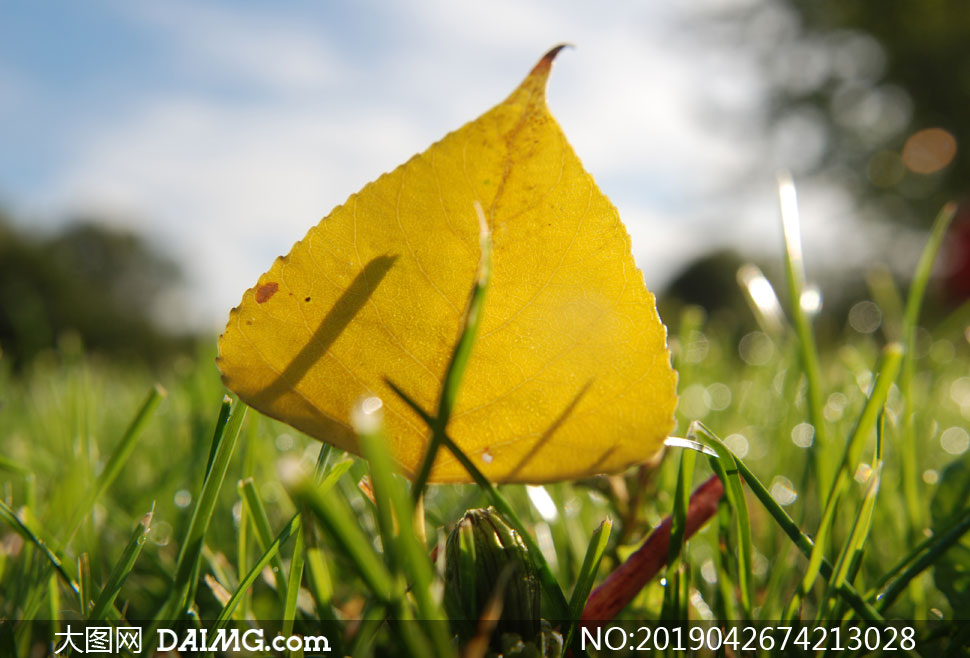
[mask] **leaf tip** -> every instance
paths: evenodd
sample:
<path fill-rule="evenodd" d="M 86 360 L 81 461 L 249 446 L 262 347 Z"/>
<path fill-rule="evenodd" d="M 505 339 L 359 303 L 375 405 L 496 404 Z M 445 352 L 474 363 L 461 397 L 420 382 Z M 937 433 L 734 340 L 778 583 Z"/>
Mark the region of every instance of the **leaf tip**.
<path fill-rule="evenodd" d="M 563 43 L 557 45 L 548 51 L 539 61 L 534 67 L 530 73 L 530 75 L 547 75 L 551 67 L 553 61 L 556 57 L 563 49 L 575 47 L 571 44 Z"/>

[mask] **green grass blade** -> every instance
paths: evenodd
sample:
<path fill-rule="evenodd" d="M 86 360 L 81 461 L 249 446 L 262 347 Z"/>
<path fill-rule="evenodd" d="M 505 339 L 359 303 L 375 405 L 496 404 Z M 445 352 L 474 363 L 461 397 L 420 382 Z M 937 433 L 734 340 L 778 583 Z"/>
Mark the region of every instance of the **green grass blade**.
<path fill-rule="evenodd" d="M 339 462 L 331 467 L 319 485 L 318 490 L 321 494 L 325 493 L 335 486 L 339 479 L 354 465 L 354 461 L 350 459 Z"/>
<path fill-rule="evenodd" d="M 252 478 L 246 478 L 239 483 L 238 488 L 245 502 L 245 506 L 253 523 L 260 549 L 265 550 L 273 540 L 273 536 L 269 520 L 261 500 L 255 488 Z M 287 585 L 284 579 L 285 569 L 280 555 L 276 554 L 272 561 L 274 579 L 276 583 L 276 589 L 281 601 L 285 604 L 287 597 Z"/>
<path fill-rule="evenodd" d="M 527 547 L 534 566 L 539 574 L 543 589 L 554 608 L 546 613 L 549 619 L 564 619 L 568 613 L 568 605 L 565 596 L 539 546 L 506 499 L 454 442 L 448 435 L 444 433 L 442 443 L 462 465 L 499 513 L 519 534 Z M 397 386 L 393 382 L 387 381 L 392 390 L 405 402 L 427 423 L 432 422 L 431 416 Z"/>
<path fill-rule="evenodd" d="M 685 619 L 687 601 L 680 598 L 682 568 L 683 562 L 682 555 L 685 544 L 687 514 L 689 506 L 691 489 L 697 453 L 694 449 L 682 450 L 674 498 L 674 505 L 671 517 L 671 529 L 666 567 L 667 583 L 664 589 L 664 598 L 661 614 L 661 620 L 670 620 Z"/>
<path fill-rule="evenodd" d="M 380 427 L 379 421 L 356 409 L 355 414 L 355 428 L 361 442 L 362 452 L 369 462 L 371 477 L 385 552 L 389 554 L 395 570 L 404 577 L 417 604 L 418 619 L 432 621 L 425 627 L 437 655 L 446 655 L 451 652 L 450 635 L 442 621 L 448 619 L 441 607 L 432 595 L 432 585 L 434 578 L 433 566 L 423 544 L 415 533 L 414 522 L 414 509 L 403 481 L 395 472 L 395 468 L 387 448 L 387 439 Z"/>
<path fill-rule="evenodd" d="M 217 419 L 213 434 L 214 437 L 221 436 L 224 432 L 230 416 L 232 401 L 228 396 L 224 396 Z M 220 444 L 214 439 L 210 444 L 210 449 L 208 455 L 203 480 L 207 479 L 209 475 L 216 457 L 217 450 Z"/>
<path fill-rule="evenodd" d="M 733 457 L 741 476 L 752 492 L 769 514 L 805 557 L 810 557 L 814 543 L 798 526 L 785 510 L 774 499 L 766 487 L 740 458 Z M 875 623 L 883 621 L 882 616 L 847 582 L 839 593 L 861 618 Z M 833 569 L 831 564 L 823 557 L 819 570 L 823 577 L 830 578 Z M 717 438 L 705 427 L 698 422 L 697 433 L 707 433 L 713 438 Z"/>
<path fill-rule="evenodd" d="M 686 519 L 689 506 L 691 490 L 697 451 L 688 449 L 681 452 L 681 458 L 675 494 L 673 512 L 671 516 L 671 531 L 668 552 L 668 567 L 676 562 L 683 549 L 686 530 Z"/>
<path fill-rule="evenodd" d="M 808 385 L 807 396 L 810 420 L 814 427 L 818 454 L 814 451 L 807 453 L 818 477 L 820 493 L 826 492 L 832 476 L 827 470 L 825 453 L 829 445 L 823 409 L 822 394 L 823 387 L 818 352 L 810 319 L 802 307 L 801 301 L 805 290 L 805 272 L 801 245 L 800 224 L 795 186 L 789 174 L 784 174 L 779 177 L 779 194 L 785 244 L 784 260 L 793 324 L 795 329 L 801 361 Z"/>
<path fill-rule="evenodd" d="M 919 460 L 915 419 L 917 411 L 913 393 L 913 384 L 915 373 L 915 346 L 920 312 L 931 272 L 947 230 L 955 215 L 957 208 L 955 203 L 948 203 L 941 210 L 935 219 L 929 238 L 918 263 L 906 302 L 903 320 L 903 340 L 905 352 L 899 386 L 904 402 L 902 425 L 901 467 L 902 485 L 911 538 L 916 539 L 926 524 L 926 519 L 921 501 L 918 468 Z M 918 588 L 913 588 L 914 602 L 917 608 L 923 608 L 925 603 L 922 591 Z M 925 614 L 918 610 L 916 614 Z"/>
<path fill-rule="evenodd" d="M 57 626 L 57 620 L 62 619 L 57 574 L 52 571 L 47 581 L 48 599 L 48 609 L 49 619 L 52 620 L 52 626 Z"/>
<path fill-rule="evenodd" d="M 298 506 L 307 506 L 320 521 L 334 540 L 355 565 L 359 574 L 368 588 L 382 602 L 390 604 L 393 598 L 393 584 L 391 575 L 372 547 L 371 543 L 360 528 L 356 519 L 343 501 L 334 496 L 323 496 L 307 481 L 296 484 L 291 494 Z"/>
<path fill-rule="evenodd" d="M 397 520 L 396 532 L 393 523 L 385 531 L 390 531 L 390 536 L 385 537 L 385 546 L 394 546 L 394 558 L 399 569 L 404 573 L 416 599 L 421 619 L 446 619 L 443 611 L 430 594 L 434 576 L 432 564 L 424 547 L 416 535 L 413 523 L 414 511 L 403 481 L 397 477 L 392 460 L 387 450 L 387 439 L 381 430 L 364 431 L 358 426 L 359 436 L 363 452 L 370 464 L 372 482 L 379 511 L 383 505 L 391 514 L 385 515 L 390 521 Z"/>
<path fill-rule="evenodd" d="M 850 573 L 857 557 L 862 553 L 870 528 L 877 495 L 881 479 L 882 463 L 877 463 L 871 473 L 862 504 L 851 528 L 849 538 L 844 544 L 838 556 L 831 576 L 828 582 L 826 595 L 818 609 L 816 621 L 827 619 L 834 620 L 837 600 L 832 597 L 832 593 L 838 592 L 847 582 L 851 582 Z"/>
<path fill-rule="evenodd" d="M 286 589 L 286 597 L 283 615 L 282 635 L 291 636 L 296 616 L 298 597 L 302 581 L 304 568 L 304 552 L 305 546 L 303 525 L 297 531 L 290 567 Z"/>
<path fill-rule="evenodd" d="M 412 494 L 415 501 L 422 495 L 439 449 L 442 445 L 445 433 L 457 396 L 464 370 L 470 357 L 481 320 L 491 269 L 491 239 L 486 218 L 480 205 L 476 201 L 475 208 L 481 227 L 481 253 L 477 273 L 461 323 L 458 337 L 442 382 L 437 411 L 431 426 L 432 437 L 413 485 Z"/>
<path fill-rule="evenodd" d="M 335 617 L 332 608 L 333 584 L 324 549 L 318 544 L 314 527 L 310 526 L 303 526 L 305 545 L 304 557 L 307 574 L 307 585 L 317 607 L 317 613 L 322 619 L 331 620 Z M 331 463 L 336 450 L 324 443 L 327 452 L 322 448 L 315 470 L 315 478 L 319 483 L 318 490 L 322 496 L 337 484 L 338 480 L 355 464 L 352 460 L 346 459 L 335 464 Z"/>
<path fill-rule="evenodd" d="M 836 473 L 836 478 L 827 500 L 837 499 L 837 490 L 839 483 L 850 479 L 859 460 L 866 441 L 876 427 L 877 421 L 884 408 L 889 392 L 897 377 L 903 357 L 903 347 L 898 343 L 890 343 L 883 349 L 882 362 L 877 368 L 872 389 L 858 421 L 846 445 Z"/>
<path fill-rule="evenodd" d="M 802 599 L 811 591 L 818 576 L 823 563 L 824 551 L 830 536 L 841 496 L 851 480 L 850 470 L 856 465 L 863 449 L 865 440 L 872 431 L 888 397 L 889 391 L 897 376 L 902 358 L 902 348 L 897 342 L 886 346 L 883 351 L 882 364 L 878 367 L 872 389 L 854 430 L 845 445 L 844 451 L 826 500 L 822 518 L 815 536 L 815 542 L 810 553 L 808 566 L 805 571 L 797 598 Z M 794 604 L 788 609 L 791 613 L 794 609 Z"/>
<path fill-rule="evenodd" d="M 165 389 L 156 384 L 148 393 L 142 405 L 128 426 L 117 446 L 112 453 L 103 470 L 77 510 L 66 534 L 65 544 L 69 543 L 99 498 L 118 476 L 134 450 L 138 439 L 162 399 L 166 394 Z"/>
<path fill-rule="evenodd" d="M 407 655 L 416 656 L 433 655 L 431 646 L 417 625 L 411 622 L 413 618 L 405 589 L 401 587 L 372 547 L 347 504 L 333 496 L 323 496 L 305 479 L 293 487 L 290 494 L 297 504 L 308 507 L 325 528 L 344 554 L 353 562 L 365 584 L 380 603 L 392 609 L 397 619 L 404 623 L 393 625 Z"/>
<path fill-rule="evenodd" d="M 724 484 L 725 496 L 734 513 L 735 530 L 737 539 L 738 563 L 738 585 L 743 613 L 747 618 L 751 619 L 752 593 L 752 550 L 750 520 L 739 474 L 739 470 L 735 456 L 717 436 L 702 424 L 694 421 L 688 431 L 688 438 L 698 438 L 718 453 L 718 459 L 710 458 L 711 466 Z"/>
<path fill-rule="evenodd" d="M 217 426 L 213 442 L 215 446 L 213 459 L 192 514 L 189 526 L 179 552 L 169 605 L 163 608 L 156 620 L 180 618 L 191 603 L 197 580 L 196 576 L 202 555 L 202 547 L 215 507 L 237 440 L 248 407 L 240 401 L 233 408 L 225 425 Z"/>
<path fill-rule="evenodd" d="M 936 542 L 940 541 L 941 536 L 938 532 L 926 538 L 910 551 L 905 557 L 900 560 L 891 568 L 882 575 L 865 596 L 866 600 L 870 602 L 875 599 L 879 592 L 884 590 L 895 579 L 909 567 L 927 550 L 934 546 Z M 966 516 L 970 516 L 970 509 L 967 509 L 964 513 L 958 517 L 958 521 Z"/>
<path fill-rule="evenodd" d="M 30 469 L 22 466 L 2 455 L 0 455 L 0 470 L 4 470 L 20 476 L 26 476 L 31 472 Z"/>
<path fill-rule="evenodd" d="M 308 571 L 308 587 L 317 607 L 318 615 L 323 618 L 330 618 L 332 614 L 331 606 L 333 593 L 333 582 L 323 548 L 318 545 L 312 526 L 306 529 L 305 542 L 306 540 L 305 560 Z"/>
<path fill-rule="evenodd" d="M 474 539 L 474 529 L 471 523 L 463 519 L 457 527 L 459 549 L 458 554 L 458 582 L 462 584 L 464 595 L 467 601 L 478 601 L 478 595 L 476 584 L 476 564 L 478 560 L 476 543 Z"/>
<path fill-rule="evenodd" d="M 962 538 L 970 529 L 970 507 L 961 513 L 950 527 L 934 536 L 926 546 L 926 550 L 915 560 L 897 577 L 890 582 L 876 597 L 876 609 L 881 612 L 885 611 L 917 576 L 930 566 L 947 550 Z"/>
<path fill-rule="evenodd" d="M 577 625 L 592 589 L 599 566 L 606 549 L 612 529 L 612 521 L 608 516 L 591 535 L 587 548 L 569 603 L 569 623 L 564 635 L 563 649 L 570 647 L 575 636 Z M 582 655 L 579 646 L 572 649 L 576 655 Z"/>
<path fill-rule="evenodd" d="M 262 571 L 272 560 L 289 538 L 297 533 L 301 526 L 301 516 L 296 513 L 266 549 L 247 574 L 240 581 L 234 593 L 218 615 L 212 629 L 214 631 L 224 627 L 231 617 L 234 611 L 248 590 L 260 575 Z"/>
<path fill-rule="evenodd" d="M 120 559 L 113 568 L 88 618 L 91 622 L 105 619 L 108 608 L 112 606 L 122 586 L 132 570 L 136 561 L 139 556 L 150 531 L 152 517 L 154 509 L 145 515 L 136 526 L 124 550 Z"/>
<path fill-rule="evenodd" d="M 24 539 L 34 545 L 43 555 L 63 581 L 75 594 L 80 601 L 81 588 L 78 583 L 67 573 L 59 557 L 50 549 L 45 541 L 16 515 L 13 510 L 8 507 L 4 501 L 0 498 L 0 519 L 7 524 Z"/>
<path fill-rule="evenodd" d="M 335 456 L 336 450 L 333 446 L 327 443 L 321 443 L 321 447 L 315 465 L 314 472 L 318 482 L 322 481 L 330 469 L 333 460 Z"/>

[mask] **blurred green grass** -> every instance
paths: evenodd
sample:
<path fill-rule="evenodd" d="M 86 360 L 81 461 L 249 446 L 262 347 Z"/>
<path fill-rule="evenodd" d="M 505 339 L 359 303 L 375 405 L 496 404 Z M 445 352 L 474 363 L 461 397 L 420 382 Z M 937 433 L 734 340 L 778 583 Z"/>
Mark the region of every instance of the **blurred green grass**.
<path fill-rule="evenodd" d="M 165 618 L 182 549 L 213 453 L 213 435 L 220 436 L 220 405 L 224 395 L 211 349 L 174 361 L 163 374 L 86 356 L 76 340 L 67 339 L 16 374 L 0 359 L 0 500 L 51 549 L 90 606 L 121 562 L 144 514 L 154 511 L 147 536 L 120 587 L 114 609 L 129 619 Z M 828 445 L 820 445 L 813 427 L 799 338 L 785 325 L 739 334 L 738 327 L 690 306 L 672 321 L 670 343 L 680 375 L 677 436 L 698 419 L 713 430 L 761 481 L 807 536 L 817 532 L 830 482 L 865 405 L 885 344 L 897 339 L 903 319 L 882 308 L 881 329 L 846 320 L 839 341 L 819 354 L 819 401 Z M 291 521 L 309 500 L 286 490 L 295 472 L 311 477 L 322 445 L 283 425 L 250 411 L 233 450 L 224 448 L 226 482 L 217 493 L 197 572 L 189 569 L 188 611 L 200 619 L 217 619 L 231 595 L 279 531 L 287 541 L 266 562 L 270 571 L 242 593 L 232 619 L 283 619 L 295 606 L 297 631 L 324 626 L 343 638 L 347 650 L 365 654 L 373 648 L 358 639 L 369 628 L 387 643 L 388 630 L 376 625 L 354 634 L 348 625 L 331 621 L 406 611 L 408 595 L 395 584 L 383 600 L 361 576 L 361 552 L 336 536 L 328 523 L 297 529 Z M 874 589 L 904 572 L 906 564 L 894 571 L 918 544 L 960 522 L 965 496 L 970 420 L 970 334 L 962 322 L 942 322 L 938 331 L 915 329 L 910 404 L 893 383 L 881 416 L 883 469 L 860 562 L 850 572 L 850 582 L 877 607 Z M 613 519 L 612 533 L 598 570 L 597 583 L 633 551 L 653 527 L 674 511 L 680 456 L 672 449 L 658 467 L 638 467 L 623 475 L 531 488 L 513 484 L 499 489 L 540 548 L 567 599 L 580 574 L 591 536 L 607 515 Z M 50 561 L 8 523 L 0 526 L 0 617 L 15 622 L 17 649 L 48 640 L 51 624 L 29 625 L 29 619 L 84 619 L 88 614 L 63 578 L 54 578 Z M 693 619 L 741 617 L 738 573 L 730 519 L 720 515 L 688 541 L 680 562 L 690 589 L 677 606 Z M 781 620 L 809 564 L 758 501 L 746 490 L 753 549 L 751 560 L 751 619 Z M 951 580 L 965 554 L 955 550 L 941 556 L 950 581 L 936 582 L 932 568 L 918 574 L 883 613 L 889 618 L 926 619 L 968 616 L 966 585 Z M 338 507 L 322 513 L 354 520 L 378 558 L 392 528 L 357 485 L 370 471 L 363 459 L 330 455 L 328 471 Z M 847 465 L 848 481 L 823 551 L 832 564 L 849 541 L 866 492 L 877 431 L 862 435 L 861 458 Z M 429 486 L 424 500 L 428 550 L 439 544 L 465 510 L 492 502 L 479 486 Z M 72 535 L 71 526 L 157 379 L 167 391 L 143 426 L 129 458 Z M 660 619 L 666 592 L 658 577 L 621 614 L 628 619 Z M 809 620 L 834 606 L 822 578 L 807 589 L 796 615 Z M 694 485 L 711 472 L 700 459 L 693 475 Z M 403 577 L 409 572 L 391 559 L 389 577 Z M 302 560 L 293 561 L 294 533 L 300 537 Z M 910 430 L 916 450 L 903 449 Z M 824 487 L 819 472 L 831 474 Z"/>

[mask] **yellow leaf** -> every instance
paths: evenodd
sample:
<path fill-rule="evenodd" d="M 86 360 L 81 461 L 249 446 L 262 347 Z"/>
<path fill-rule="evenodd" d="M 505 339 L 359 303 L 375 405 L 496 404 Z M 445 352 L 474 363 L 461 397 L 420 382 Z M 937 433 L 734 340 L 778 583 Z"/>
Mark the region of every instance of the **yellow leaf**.
<path fill-rule="evenodd" d="M 447 432 L 491 481 L 546 482 L 617 471 L 655 456 L 674 423 L 676 375 L 671 368 L 664 327 L 632 257 L 630 240 L 616 210 L 584 169 L 545 104 L 545 85 L 557 48 L 545 55 L 507 100 L 367 186 L 331 212 L 247 291 L 220 338 L 218 363 L 226 386 L 248 404 L 321 440 L 358 454 L 360 448 L 350 425 L 350 411 L 363 396 L 379 396 L 393 455 L 408 475 L 418 470 L 431 434 L 420 418 L 387 387 L 386 377 L 433 414 L 480 256 L 480 229 L 473 203 L 482 204 L 492 236 L 492 273 L 481 325 Z M 469 476 L 448 452 L 440 452 L 430 479 L 439 482 L 468 482 Z"/>

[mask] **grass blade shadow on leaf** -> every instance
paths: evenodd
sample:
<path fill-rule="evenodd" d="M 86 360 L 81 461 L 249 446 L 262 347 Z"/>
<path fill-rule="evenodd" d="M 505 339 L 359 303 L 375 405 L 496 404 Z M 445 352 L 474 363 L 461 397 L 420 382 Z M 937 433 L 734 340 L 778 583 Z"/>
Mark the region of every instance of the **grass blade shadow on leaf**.
<path fill-rule="evenodd" d="M 325 316 L 322 321 L 306 344 L 278 376 L 263 392 L 260 397 L 269 400 L 274 400 L 284 392 L 293 389 L 319 359 L 324 355 L 366 304 L 394 264 L 398 256 L 384 255 L 375 258 L 367 263 Z"/>

